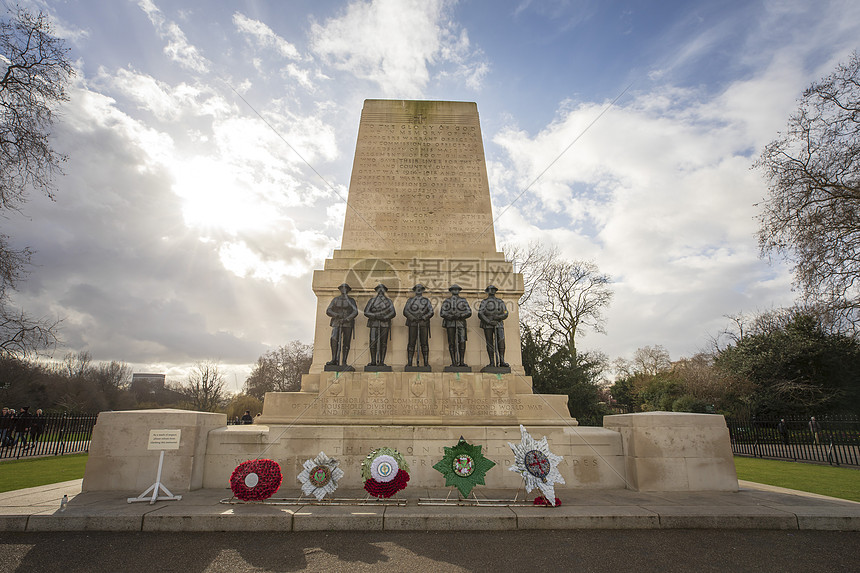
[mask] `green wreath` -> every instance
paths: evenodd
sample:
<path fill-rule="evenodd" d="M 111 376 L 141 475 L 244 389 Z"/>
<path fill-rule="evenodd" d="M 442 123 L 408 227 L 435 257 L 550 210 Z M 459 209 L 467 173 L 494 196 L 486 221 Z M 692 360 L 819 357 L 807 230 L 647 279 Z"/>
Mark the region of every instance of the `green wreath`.
<path fill-rule="evenodd" d="M 463 498 L 467 497 L 475 485 L 485 485 L 484 479 L 486 472 L 497 464 L 487 458 L 481 453 L 482 445 L 472 446 L 462 436 L 455 447 L 444 447 L 444 457 L 432 467 L 445 476 L 447 486 L 456 486 Z"/>

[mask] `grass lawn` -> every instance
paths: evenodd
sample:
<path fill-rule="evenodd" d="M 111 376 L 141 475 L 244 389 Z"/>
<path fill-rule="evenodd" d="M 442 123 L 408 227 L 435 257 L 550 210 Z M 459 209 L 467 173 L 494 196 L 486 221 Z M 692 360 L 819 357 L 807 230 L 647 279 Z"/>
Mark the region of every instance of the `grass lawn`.
<path fill-rule="evenodd" d="M 83 478 L 88 453 L 59 456 L 52 456 L 41 458 L 14 460 L 0 462 L 0 492 L 3 492 Z"/>
<path fill-rule="evenodd" d="M 734 456 L 738 479 L 782 487 L 860 502 L 860 470 L 788 461 L 773 460 Z"/>

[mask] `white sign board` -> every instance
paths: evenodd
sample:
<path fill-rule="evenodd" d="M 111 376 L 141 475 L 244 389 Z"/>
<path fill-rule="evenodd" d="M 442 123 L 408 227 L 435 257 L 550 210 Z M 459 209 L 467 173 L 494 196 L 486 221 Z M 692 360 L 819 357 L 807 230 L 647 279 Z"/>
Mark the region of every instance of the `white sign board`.
<path fill-rule="evenodd" d="M 151 429 L 149 435 L 148 450 L 179 450 L 181 430 L 159 429 Z"/>

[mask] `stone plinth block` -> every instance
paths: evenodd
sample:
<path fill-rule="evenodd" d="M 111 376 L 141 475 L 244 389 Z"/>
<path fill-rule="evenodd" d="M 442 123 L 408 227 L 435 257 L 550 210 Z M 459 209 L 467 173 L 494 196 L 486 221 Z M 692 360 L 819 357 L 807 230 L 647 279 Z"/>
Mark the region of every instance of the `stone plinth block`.
<path fill-rule="evenodd" d="M 266 394 L 262 416 L 256 421 L 261 424 L 295 425 L 310 424 L 346 424 L 495 425 L 527 424 L 540 425 L 577 425 L 568 412 L 566 395 L 533 394 L 529 377 L 510 374 L 464 373 L 363 372 L 346 373 L 323 372 L 319 374 L 306 375 L 303 379 L 301 392 L 271 392 Z"/>
<path fill-rule="evenodd" d="M 148 449 L 150 430 L 181 430 L 179 448 L 165 451 L 161 482 L 173 493 L 202 488 L 207 437 L 209 430 L 226 426 L 226 415 L 170 409 L 100 412 L 94 429 L 82 487 L 82 491 L 120 491 L 141 493 L 156 481 L 160 451 Z"/>
<path fill-rule="evenodd" d="M 385 446 L 395 448 L 403 455 L 410 467 L 409 487 L 444 488 L 445 478 L 432 466 L 443 457 L 445 447 L 455 447 L 461 435 L 473 445 L 481 445 L 483 454 L 497 465 L 486 474 L 486 487 L 516 489 L 522 485 L 522 477 L 508 469 L 514 463 L 513 454 L 508 442 L 519 444 L 521 437 L 518 426 L 324 426 L 256 426 L 257 436 L 252 440 L 235 425 L 210 432 L 206 459 L 205 488 L 226 487 L 232 470 L 242 461 L 259 457 L 273 459 L 281 465 L 284 478 L 278 497 L 300 496 L 300 485 L 296 478 L 305 460 L 313 458 L 321 451 L 339 460 L 345 474 L 339 486 L 346 489 L 361 488 L 363 483 L 360 473 L 361 462 L 372 449 Z M 558 468 L 567 483 L 556 488 L 579 489 L 622 489 L 626 487 L 624 460 L 621 451 L 621 435 L 617 432 L 592 427 L 526 426 L 535 439 L 546 436 L 552 452 L 565 457 Z"/>
<path fill-rule="evenodd" d="M 604 416 L 604 427 L 619 432 L 622 438 L 630 487 L 642 491 L 737 491 L 738 486 L 728 430 L 723 416 L 719 415 L 665 412 L 647 412 L 634 414 Z"/>

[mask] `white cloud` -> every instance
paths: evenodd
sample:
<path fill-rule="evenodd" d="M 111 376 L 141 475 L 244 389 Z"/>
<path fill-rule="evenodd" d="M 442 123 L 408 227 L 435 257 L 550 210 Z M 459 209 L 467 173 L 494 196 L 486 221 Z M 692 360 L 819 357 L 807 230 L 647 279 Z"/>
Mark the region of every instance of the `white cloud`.
<path fill-rule="evenodd" d="M 300 68 L 294 64 L 288 64 L 283 70 L 287 76 L 297 80 L 300 85 L 310 91 L 314 91 L 315 87 L 314 83 L 311 80 L 311 72 L 308 70 Z"/>
<path fill-rule="evenodd" d="M 773 74 L 765 73 L 753 80 L 739 81 L 717 96 L 673 89 L 635 94 L 632 100 L 609 111 L 591 128 L 582 133 L 604 106 L 593 104 L 563 105 L 559 117 L 534 137 L 516 128 L 501 131 L 493 140 L 509 153 L 509 173 L 499 173 L 503 165 L 493 165 L 494 179 L 506 187 L 502 194 L 511 201 L 574 139 L 581 137 L 498 222 L 504 236 L 520 244 L 537 238 L 558 245 L 567 258 L 596 259 L 601 269 L 616 278 L 616 296 L 607 327 L 625 332 L 612 338 L 615 345 L 669 344 L 693 353 L 716 317 L 770 301 L 790 302 L 787 273 L 782 267 L 772 268 L 758 258 L 754 203 L 765 193 L 764 182 L 750 167 L 763 133 L 772 133 L 774 117 L 783 118 L 784 98 L 781 89 L 767 90 L 779 83 Z M 671 332 L 672 341 L 648 339 L 658 320 L 660 332 Z M 749 113 L 751 105 L 760 110 L 779 108 L 765 115 Z M 757 96 L 755 104 L 741 94 Z M 520 215 L 521 210 L 530 212 L 527 220 Z M 599 347 L 604 341 L 592 338 Z"/>
<path fill-rule="evenodd" d="M 311 28 L 311 44 L 314 52 L 330 62 L 335 67 L 376 84 L 386 97 L 421 97 L 431 78 L 431 67 L 451 62 L 460 66 L 460 73 L 473 86 L 479 85 L 486 68 L 486 63 L 465 64 L 471 56 L 467 33 L 445 17 L 450 3 L 446 0 L 374 0 L 370 2 L 356 1 L 351 3 L 340 17 L 329 20 L 322 24 L 314 23 Z"/>
<path fill-rule="evenodd" d="M 278 35 L 268 26 L 264 23 L 247 17 L 239 12 L 233 13 L 233 23 L 240 32 L 249 36 L 254 41 L 257 46 L 264 48 L 273 48 L 283 57 L 293 60 L 301 60 L 300 53 L 294 45 Z"/>
<path fill-rule="evenodd" d="M 121 69 L 111 75 L 101 67 L 96 83 L 108 85 L 111 89 L 128 97 L 141 109 L 149 111 L 161 122 L 175 121 L 185 116 L 223 116 L 233 111 L 231 105 L 220 95 L 213 92 L 208 85 L 181 83 L 174 87 L 151 76 L 129 69 Z"/>
<path fill-rule="evenodd" d="M 147 15 L 161 38 L 168 42 L 163 50 L 165 54 L 185 68 L 200 73 L 207 72 L 210 66 L 209 62 L 194 45 L 190 44 L 181 28 L 174 22 L 168 21 L 152 0 L 139 0 L 138 5 Z"/>

